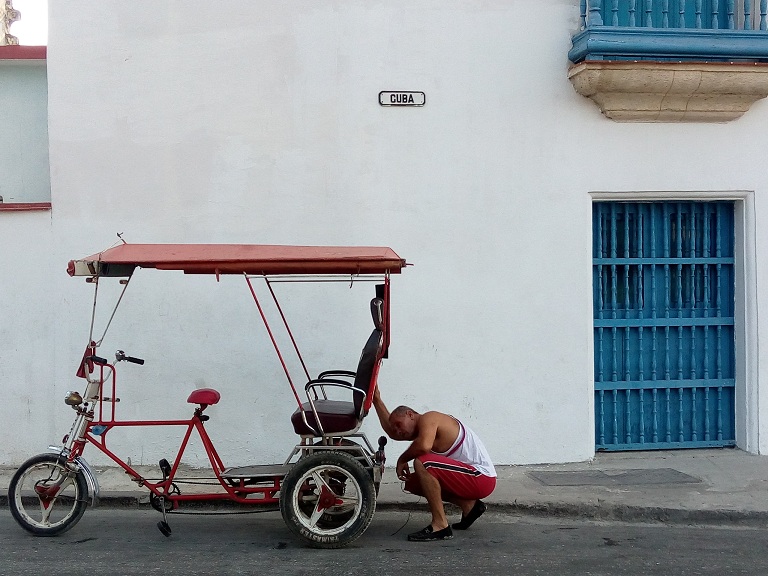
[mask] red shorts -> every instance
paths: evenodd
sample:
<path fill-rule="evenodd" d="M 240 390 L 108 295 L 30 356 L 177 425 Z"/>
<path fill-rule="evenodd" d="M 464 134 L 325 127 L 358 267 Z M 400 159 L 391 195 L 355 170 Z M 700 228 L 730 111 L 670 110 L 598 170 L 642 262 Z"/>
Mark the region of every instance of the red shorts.
<path fill-rule="evenodd" d="M 484 475 L 472 466 L 440 455 L 432 454 L 426 454 L 417 458 L 424 466 L 428 473 L 437 479 L 443 491 L 443 499 L 452 496 L 468 500 L 474 500 L 486 497 L 492 493 L 496 484 L 496 478 Z M 405 490 L 417 495 L 423 495 L 417 477 L 413 473 L 405 483 Z"/>

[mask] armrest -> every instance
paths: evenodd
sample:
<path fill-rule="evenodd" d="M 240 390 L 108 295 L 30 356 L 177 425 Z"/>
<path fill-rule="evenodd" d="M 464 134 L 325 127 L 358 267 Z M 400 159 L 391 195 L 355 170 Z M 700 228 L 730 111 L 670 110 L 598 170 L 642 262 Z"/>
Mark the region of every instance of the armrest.
<path fill-rule="evenodd" d="M 353 389 L 353 383 L 348 382 L 343 380 L 331 379 L 325 379 L 319 378 L 308 381 L 305 387 L 305 391 L 309 392 L 312 388 L 318 387 L 322 388 L 326 385 Z"/>
<path fill-rule="evenodd" d="M 345 370 L 329 370 L 320 373 L 316 379 L 323 379 L 329 376 L 340 376 L 354 378 L 356 375 L 356 373 L 351 371 Z"/>
<path fill-rule="evenodd" d="M 306 394 L 312 408 L 313 412 L 315 412 L 314 403 L 309 391 L 313 391 L 315 399 L 318 399 L 317 392 L 314 392 L 314 388 L 319 387 L 322 389 L 323 396 L 327 398 L 324 388 L 325 386 L 338 387 L 352 391 L 354 397 L 354 394 L 362 394 L 364 403 L 367 396 L 366 392 L 360 389 L 345 381 L 329 379 L 319 380 L 310 380 L 305 387 Z"/>

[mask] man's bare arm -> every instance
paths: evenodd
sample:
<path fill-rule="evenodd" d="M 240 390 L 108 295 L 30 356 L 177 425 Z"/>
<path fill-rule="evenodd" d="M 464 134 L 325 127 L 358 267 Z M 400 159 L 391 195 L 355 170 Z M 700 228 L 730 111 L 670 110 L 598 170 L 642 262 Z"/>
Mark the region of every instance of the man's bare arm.
<path fill-rule="evenodd" d="M 392 437 L 392 429 L 389 421 L 390 413 L 383 402 L 380 396 L 378 384 L 375 389 L 372 402 L 380 422 L 382 428 L 388 436 Z"/>
<path fill-rule="evenodd" d="M 398 459 L 396 470 L 399 479 L 405 479 L 410 473 L 408 466 L 408 462 L 418 457 L 431 451 L 433 447 L 437 433 L 439 421 L 434 412 L 428 412 L 420 416 L 419 425 L 418 436 Z"/>

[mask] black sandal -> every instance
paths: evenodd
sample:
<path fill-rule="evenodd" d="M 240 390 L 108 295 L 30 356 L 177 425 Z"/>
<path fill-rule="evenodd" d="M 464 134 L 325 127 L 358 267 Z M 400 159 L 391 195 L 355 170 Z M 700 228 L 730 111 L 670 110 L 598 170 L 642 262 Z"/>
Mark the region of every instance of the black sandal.
<path fill-rule="evenodd" d="M 435 532 L 430 524 L 428 526 L 421 530 L 408 535 L 408 541 L 422 542 L 444 540 L 453 539 L 453 534 L 450 526 L 444 529 Z"/>
<path fill-rule="evenodd" d="M 482 501 L 478 499 L 470 512 L 464 517 L 463 515 L 460 522 L 453 524 L 453 528 L 460 530 L 466 530 L 486 511 L 487 507 Z"/>

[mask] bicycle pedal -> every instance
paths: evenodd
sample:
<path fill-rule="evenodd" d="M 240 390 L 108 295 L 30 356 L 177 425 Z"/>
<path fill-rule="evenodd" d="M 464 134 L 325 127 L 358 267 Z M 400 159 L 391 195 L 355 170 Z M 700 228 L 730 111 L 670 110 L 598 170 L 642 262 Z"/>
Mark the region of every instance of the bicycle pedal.
<path fill-rule="evenodd" d="M 172 531 L 168 523 L 164 521 L 157 522 L 157 526 L 160 531 L 164 536 L 169 537 L 171 536 Z"/>
<path fill-rule="evenodd" d="M 159 466 L 163 475 L 165 479 L 169 477 L 171 472 L 171 467 L 167 459 L 161 459 L 159 462 Z"/>

